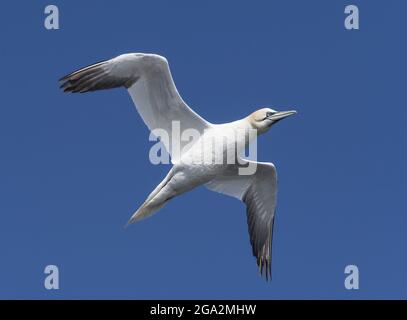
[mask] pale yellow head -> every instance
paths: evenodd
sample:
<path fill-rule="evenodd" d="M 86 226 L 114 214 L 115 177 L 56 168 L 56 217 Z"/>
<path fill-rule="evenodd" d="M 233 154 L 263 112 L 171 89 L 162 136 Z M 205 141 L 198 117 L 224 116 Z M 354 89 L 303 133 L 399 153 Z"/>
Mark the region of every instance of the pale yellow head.
<path fill-rule="evenodd" d="M 289 116 L 298 113 L 294 110 L 286 111 L 278 111 L 268 108 L 263 108 L 254 112 L 246 118 L 254 129 L 258 130 L 258 134 L 264 133 L 268 131 L 272 125 L 285 118 Z"/>

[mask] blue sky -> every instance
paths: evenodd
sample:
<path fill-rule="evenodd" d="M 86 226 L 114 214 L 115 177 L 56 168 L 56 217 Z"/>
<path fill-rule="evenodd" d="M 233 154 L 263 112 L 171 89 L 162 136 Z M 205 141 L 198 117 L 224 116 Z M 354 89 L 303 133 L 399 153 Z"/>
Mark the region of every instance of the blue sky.
<path fill-rule="evenodd" d="M 1 93 L 0 102 L 0 253 L 0 298 L 213 298 L 270 299 L 293 298 L 407 298 L 406 217 L 406 123 L 405 80 L 406 70 L 405 13 L 407 4 L 400 1 L 176 1 L 53 1 L 60 9 L 60 30 L 50 31 L 43 28 L 45 1 L 3 3 L 0 22 Z M 258 141 L 259 160 L 275 162 L 279 176 L 279 193 L 273 248 L 273 282 L 267 283 L 259 277 L 249 242 L 244 205 L 238 201 L 200 188 L 173 200 L 154 217 L 123 229 L 130 215 L 165 175 L 170 167 L 150 165 L 148 132 L 124 89 L 81 95 L 67 95 L 59 92 L 57 79 L 76 68 L 126 52 L 152 52 L 167 56 L 180 94 L 196 111 L 211 122 L 226 122 L 240 118 L 263 106 L 279 109 L 296 108 L 300 114 L 281 122 Z M 348 32 L 344 27 L 344 6 L 351 3 L 359 5 L 361 30 Z M 60 291 L 48 291 L 43 287 L 45 265 L 56 264 L 60 271 Z M 351 292 L 344 288 L 344 267 L 356 263 L 360 272 L 360 290 Z"/>

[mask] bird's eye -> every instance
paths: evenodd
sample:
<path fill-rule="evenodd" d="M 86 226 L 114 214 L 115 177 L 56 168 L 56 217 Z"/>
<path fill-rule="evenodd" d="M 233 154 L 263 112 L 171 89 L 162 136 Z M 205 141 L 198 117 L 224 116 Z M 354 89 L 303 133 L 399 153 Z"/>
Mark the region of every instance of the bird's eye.
<path fill-rule="evenodd" d="M 266 113 L 266 117 L 271 117 L 274 113 L 275 112 L 270 112 L 270 111 Z"/>

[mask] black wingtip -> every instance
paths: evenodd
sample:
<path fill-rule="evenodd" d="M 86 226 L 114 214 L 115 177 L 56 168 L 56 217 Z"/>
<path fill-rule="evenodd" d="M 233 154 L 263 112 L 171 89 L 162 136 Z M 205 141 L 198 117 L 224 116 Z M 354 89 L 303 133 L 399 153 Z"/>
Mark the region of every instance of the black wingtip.
<path fill-rule="evenodd" d="M 259 273 L 261 277 L 265 277 L 266 281 L 272 281 L 271 265 L 271 261 L 270 258 L 261 256 L 260 256 L 256 258 L 257 262 L 257 265 L 259 269 Z"/>
<path fill-rule="evenodd" d="M 69 75 L 66 75 L 62 77 L 59 79 L 58 78 L 58 82 L 63 82 L 68 79 L 71 75 L 72 74 L 67 74 Z"/>
<path fill-rule="evenodd" d="M 103 72 L 103 71 L 100 67 L 104 65 L 108 60 L 103 60 L 83 68 L 74 71 L 58 79 L 58 81 L 60 88 L 64 92 L 69 92 L 74 93 L 78 92 L 81 93 L 85 92 L 90 91 L 88 87 L 87 90 L 82 90 L 85 88 L 81 87 L 84 83 L 82 82 L 89 81 L 93 79 L 86 77 L 90 75 L 96 76 Z"/>

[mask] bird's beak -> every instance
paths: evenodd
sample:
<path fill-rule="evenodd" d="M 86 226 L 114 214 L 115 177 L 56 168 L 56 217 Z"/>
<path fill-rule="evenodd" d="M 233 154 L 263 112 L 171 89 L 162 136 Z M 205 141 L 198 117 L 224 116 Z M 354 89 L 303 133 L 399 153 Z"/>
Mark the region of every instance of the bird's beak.
<path fill-rule="evenodd" d="M 294 110 L 291 110 L 287 111 L 280 111 L 275 113 L 269 117 L 267 118 L 273 121 L 277 121 L 282 120 L 282 119 L 295 114 L 298 112 Z"/>

